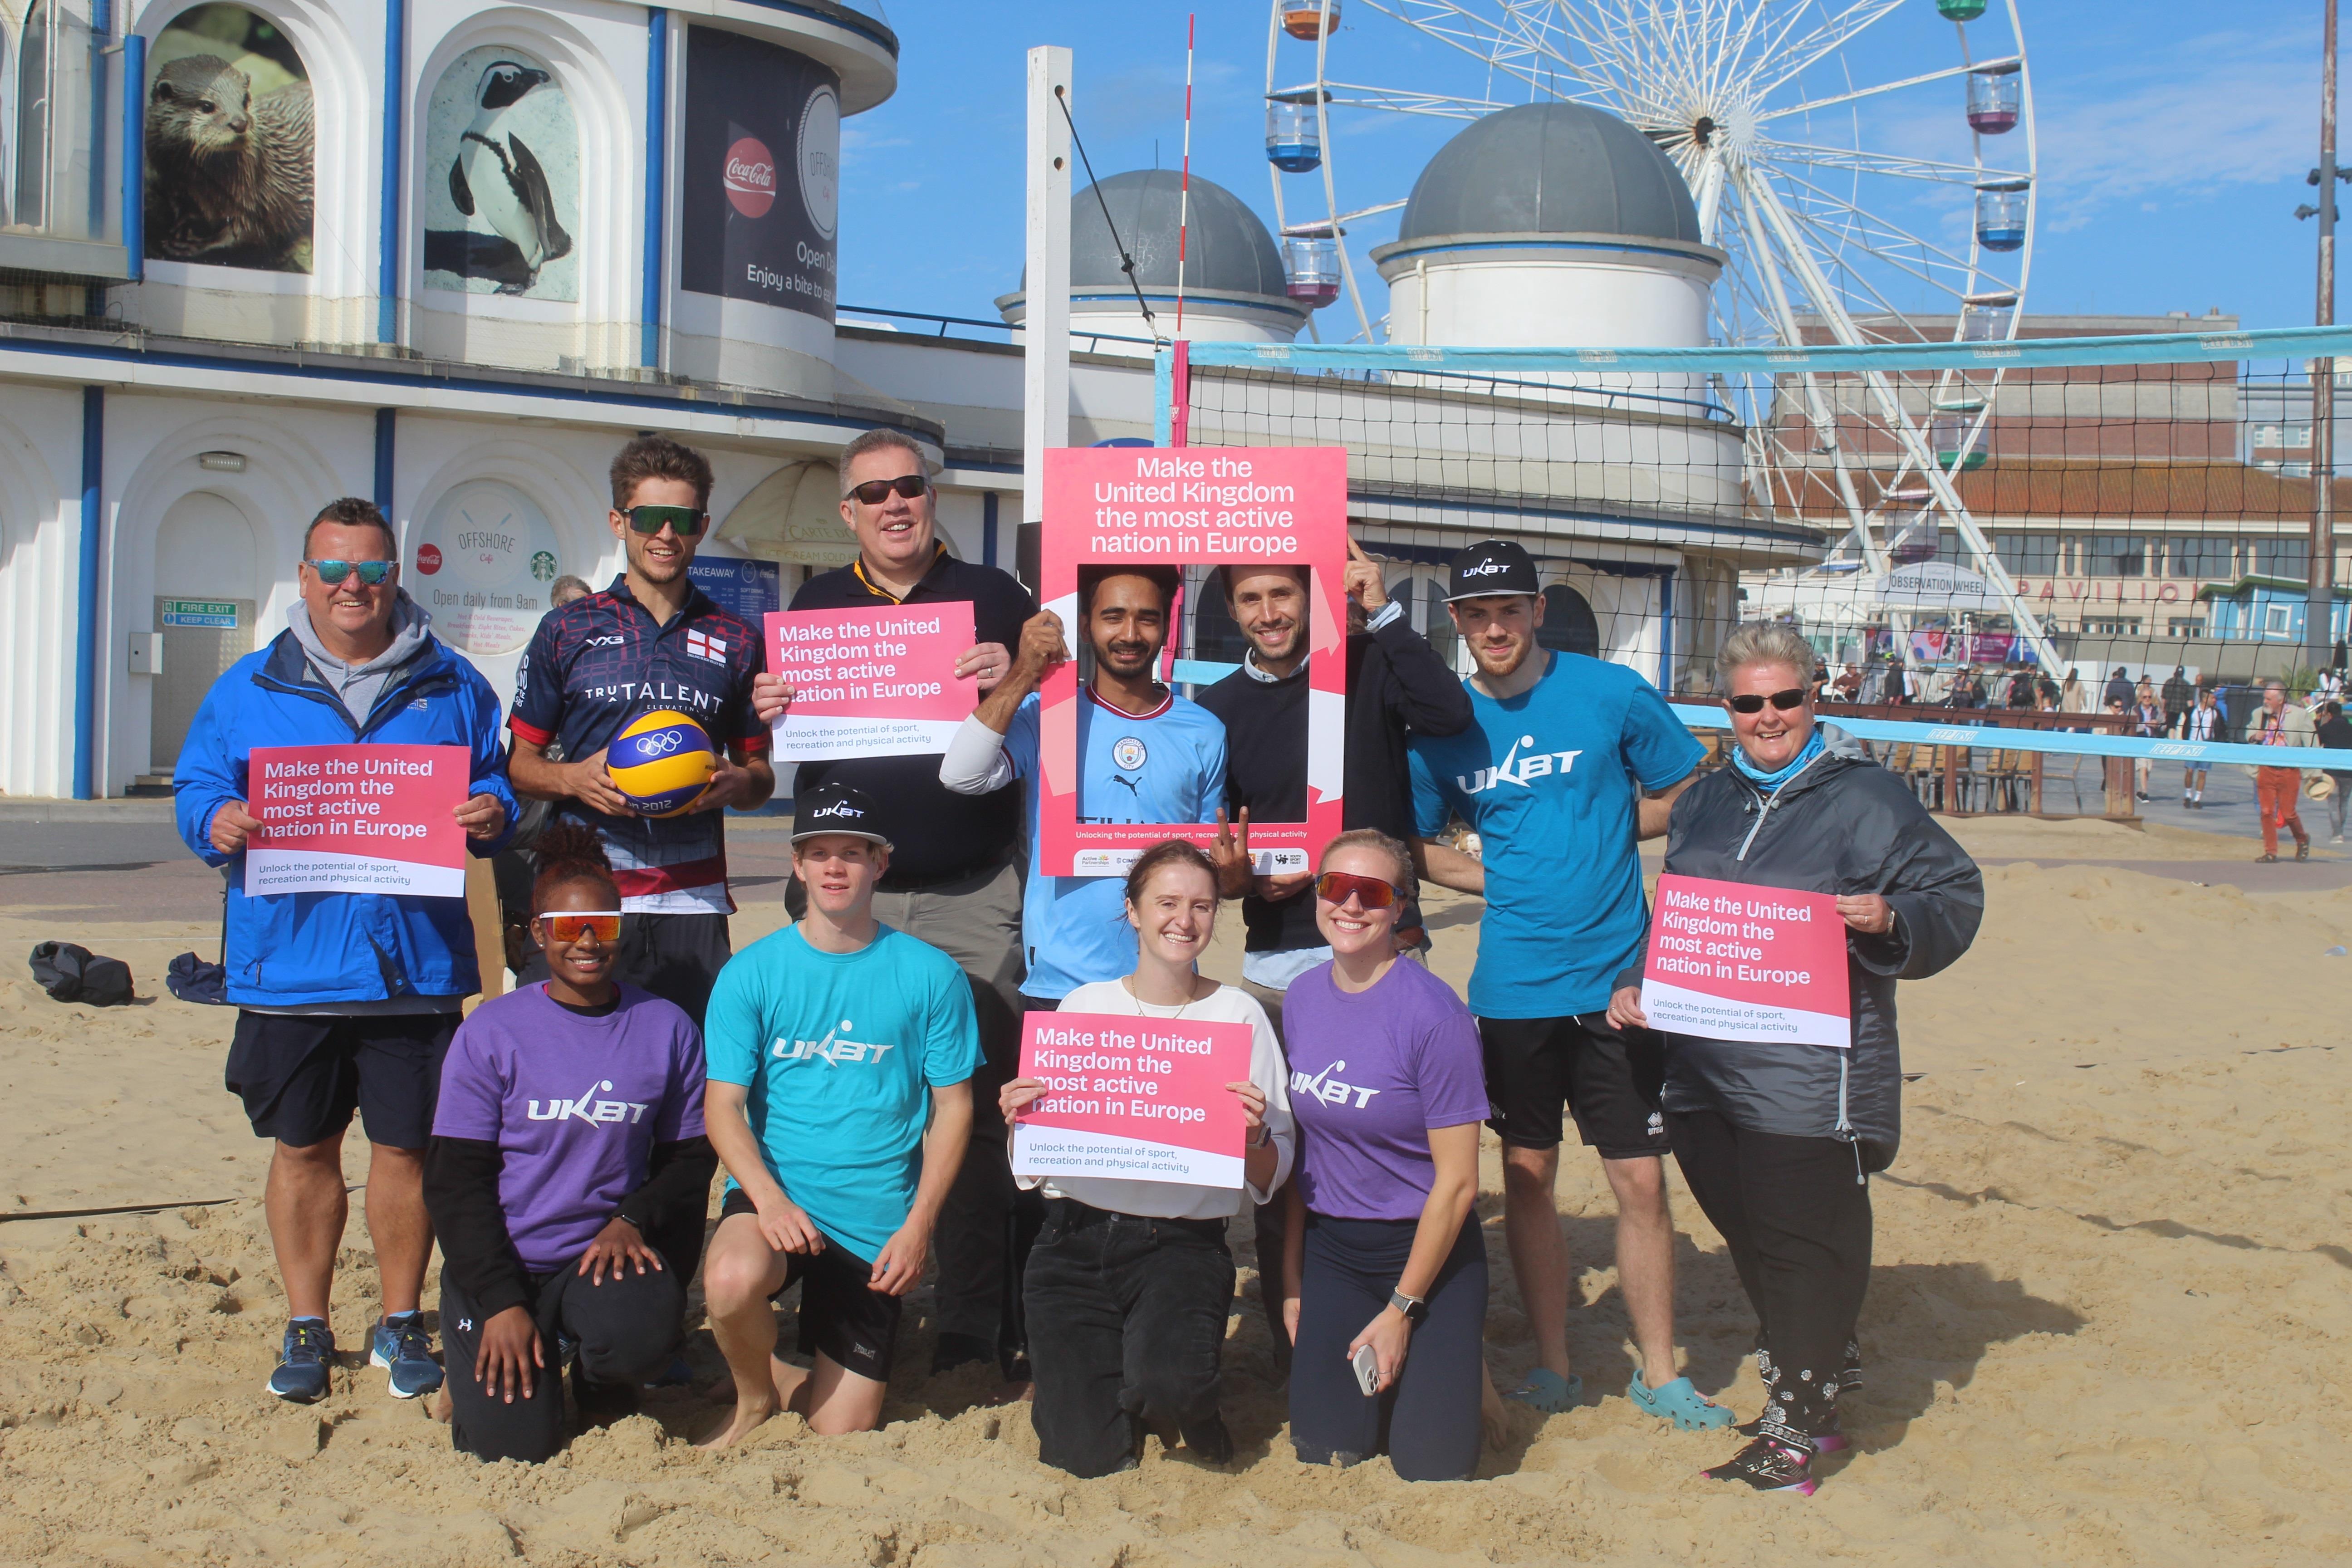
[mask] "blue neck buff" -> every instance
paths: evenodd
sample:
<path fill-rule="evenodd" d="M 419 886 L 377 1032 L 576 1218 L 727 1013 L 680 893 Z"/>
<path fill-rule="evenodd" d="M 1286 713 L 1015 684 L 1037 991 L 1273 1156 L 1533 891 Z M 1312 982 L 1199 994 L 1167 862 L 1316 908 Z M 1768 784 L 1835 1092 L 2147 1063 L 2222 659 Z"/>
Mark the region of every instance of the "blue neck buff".
<path fill-rule="evenodd" d="M 1777 771 L 1768 773 L 1760 770 L 1751 763 L 1745 752 L 1735 744 L 1733 751 L 1733 763 L 1742 775 L 1768 795 L 1774 792 L 1825 750 L 1825 742 L 1820 727 L 1816 725 L 1806 743 L 1790 762 Z"/>

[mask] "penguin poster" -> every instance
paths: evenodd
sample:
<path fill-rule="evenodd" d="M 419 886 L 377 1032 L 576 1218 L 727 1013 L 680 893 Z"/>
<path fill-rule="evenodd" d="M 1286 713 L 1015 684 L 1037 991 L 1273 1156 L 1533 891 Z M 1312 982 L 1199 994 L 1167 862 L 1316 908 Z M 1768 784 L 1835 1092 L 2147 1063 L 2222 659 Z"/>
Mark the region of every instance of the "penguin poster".
<path fill-rule="evenodd" d="M 572 106 L 548 65 L 526 51 L 495 44 L 468 50 L 446 69 L 432 91 L 426 113 L 425 163 L 420 170 L 425 210 L 424 263 L 427 288 L 572 302 L 580 297 L 575 229 L 579 220 L 580 155 Z"/>
<path fill-rule="evenodd" d="M 144 116 L 144 253 L 147 259 L 305 274 L 311 272 L 314 205 L 314 103 L 306 68 L 292 42 L 276 24 L 240 5 L 209 3 L 180 13 L 153 40 Z"/>
<path fill-rule="evenodd" d="M 688 27 L 679 202 L 679 284 L 687 290 L 796 310 L 831 321 L 835 301 L 840 132 L 839 79 L 829 68 L 784 48 L 723 29 Z"/>

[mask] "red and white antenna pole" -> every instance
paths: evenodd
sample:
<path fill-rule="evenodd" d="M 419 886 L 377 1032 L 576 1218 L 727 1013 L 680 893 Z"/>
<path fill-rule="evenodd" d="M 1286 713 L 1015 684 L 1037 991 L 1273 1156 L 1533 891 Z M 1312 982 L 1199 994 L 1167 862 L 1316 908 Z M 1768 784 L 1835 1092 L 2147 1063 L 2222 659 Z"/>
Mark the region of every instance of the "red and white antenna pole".
<path fill-rule="evenodd" d="M 1175 332 L 1180 337 L 1182 330 L 1189 211 L 1189 179 L 1190 139 L 1192 116 L 1193 67 L 1195 16 L 1188 13 L 1186 77 L 1180 200 L 1179 261 L 1178 269 Z"/>

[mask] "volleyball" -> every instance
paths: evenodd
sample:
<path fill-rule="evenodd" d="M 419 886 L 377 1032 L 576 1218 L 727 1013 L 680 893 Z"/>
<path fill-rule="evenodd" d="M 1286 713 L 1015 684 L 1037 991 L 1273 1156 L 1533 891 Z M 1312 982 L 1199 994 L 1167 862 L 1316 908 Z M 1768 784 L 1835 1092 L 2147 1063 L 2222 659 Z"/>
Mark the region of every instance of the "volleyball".
<path fill-rule="evenodd" d="M 654 710 L 632 720 L 608 747 L 605 762 L 607 774 L 638 815 L 664 818 L 682 813 L 702 794 L 716 768 L 717 757 L 707 733 L 694 719 L 675 710 Z"/>

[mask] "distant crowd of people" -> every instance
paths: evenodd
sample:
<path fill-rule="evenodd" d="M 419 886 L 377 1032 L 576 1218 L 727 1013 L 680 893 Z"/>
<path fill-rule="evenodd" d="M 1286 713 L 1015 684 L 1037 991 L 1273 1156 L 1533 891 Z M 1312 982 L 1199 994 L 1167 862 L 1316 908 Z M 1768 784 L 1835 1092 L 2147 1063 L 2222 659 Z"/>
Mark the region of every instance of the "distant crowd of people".
<path fill-rule="evenodd" d="M 613 460 L 609 521 L 626 568 L 604 587 L 561 582 L 506 709 L 402 586 L 394 528 L 365 500 L 335 500 L 310 523 L 288 629 L 219 678 L 196 718 L 174 782 L 183 837 L 228 877 L 224 961 L 236 1018 L 225 1079 L 272 1152 L 266 1208 L 289 1308 L 269 1394 L 316 1402 L 339 1378 L 330 1300 L 347 1212 L 341 1145 L 356 1113 L 371 1145 L 365 1204 L 382 1295 L 366 1352 L 398 1399 L 444 1389 L 457 1447 L 487 1459 L 546 1460 L 578 1426 L 634 1410 L 646 1385 L 687 1381 L 687 1288 L 698 1272 L 723 1375 L 710 1447 L 730 1446 L 785 1408 L 826 1436 L 881 1423 L 909 1292 L 933 1282 L 932 1376 L 979 1364 L 1029 1393 L 1043 1459 L 1081 1477 L 1133 1467 L 1150 1433 L 1221 1464 L 1234 1451 L 1220 1409 L 1237 1273 L 1228 1226 L 1253 1211 L 1262 1298 L 1302 1460 L 1343 1467 L 1383 1456 L 1408 1479 L 1469 1478 L 1508 1400 L 1556 1413 L 1589 1397 L 1569 1352 L 1573 1273 L 1554 1193 L 1569 1129 L 1596 1154 L 1617 1206 L 1614 1261 L 1632 1333 L 1631 1409 L 1682 1428 L 1721 1430 L 1736 1418 L 1681 1368 L 1664 1158 L 1675 1158 L 1756 1309 L 1764 1398 L 1716 1479 L 1810 1493 L 1861 1374 L 1873 1174 L 1896 1155 L 1902 1082 L 1894 991 L 1958 959 L 1982 915 L 1978 869 L 1902 784 L 1817 714 L 1822 673 L 1802 637 L 1762 623 L 1728 637 L 1716 663 L 1733 765 L 1700 775 L 1701 747 L 1651 683 L 1627 667 L 1539 646 L 1541 577 L 1518 544 L 1484 541 L 1453 561 L 1446 607 L 1474 669 L 1457 679 L 1355 548 L 1344 574 L 1344 830 L 1301 869 L 1261 870 L 1248 825 L 1305 818 L 1312 581 L 1298 567 L 1229 566 L 1214 584 L 1248 645 L 1239 670 L 1190 700 L 1157 679 L 1180 584 L 1165 566 L 1087 567 L 1066 624 L 1004 572 L 956 560 L 939 540 L 925 459 L 902 434 L 875 430 L 844 450 L 840 509 L 858 556 L 797 590 L 794 609 L 968 603 L 977 639 L 954 666 L 976 709 L 943 753 L 803 764 L 791 823 L 791 925 L 735 951 L 723 807 L 756 808 L 776 789 L 770 729 L 795 700 L 751 626 L 695 588 L 688 569 L 709 526 L 710 465 L 686 446 L 643 436 Z M 532 806 L 511 895 L 522 908 L 515 990 L 462 1009 L 483 984 L 464 900 L 363 892 L 249 896 L 235 869 L 261 824 L 250 810 L 256 746 L 462 745 L 473 781 L 455 816 L 478 858 L 510 852 Z M 1009 1131 L 1045 1086 L 1019 1070 L 1021 1016 L 1054 1010 L 1240 1025 L 1251 1040 L 1246 1071 L 1225 1085 L 1245 1132 L 1237 1184 L 1013 1173 Z M 1835 896 L 1854 1007 L 1847 1045 L 1736 1044 L 1650 1028 L 1639 981 L 1649 921 L 1637 843 L 1664 837 L 1668 871 Z M 1054 876 L 1040 859 L 1047 675 L 1084 653 L 1074 783 L 1083 820 L 1213 828 L 1147 849 L 1120 878 Z M 638 816 L 604 766 L 623 727 L 654 708 L 690 713 L 720 752 L 709 788 L 684 816 Z M 1487 1373 L 1488 1239 L 1475 1205 L 1482 1126 L 1502 1142 L 1502 1234 L 1534 1338 L 1534 1365 L 1502 1393 Z M 1425 882 L 1485 900 L 1467 1002 L 1426 968 Z M 1247 931 L 1238 985 L 1198 973 L 1228 902 Z M 797 1285 L 796 1357 L 783 1352 L 773 1301 Z M 441 1251 L 437 1354 L 423 1290 L 435 1246 Z"/>

